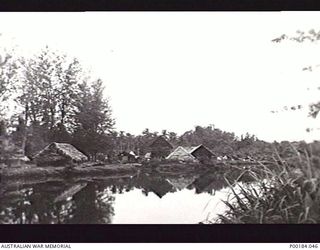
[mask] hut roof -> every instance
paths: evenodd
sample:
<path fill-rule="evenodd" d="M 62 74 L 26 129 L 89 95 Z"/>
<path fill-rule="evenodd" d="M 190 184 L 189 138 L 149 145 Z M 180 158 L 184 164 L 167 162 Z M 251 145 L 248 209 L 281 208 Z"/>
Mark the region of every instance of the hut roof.
<path fill-rule="evenodd" d="M 45 155 L 48 152 L 53 149 L 57 149 L 58 153 L 64 156 L 68 157 L 73 160 L 78 162 L 85 161 L 88 159 L 86 155 L 85 155 L 72 145 L 67 143 L 58 143 L 54 142 L 48 145 L 42 150 L 33 157 L 34 159 Z"/>
<path fill-rule="evenodd" d="M 194 160 L 196 159 L 188 150 L 181 146 L 178 146 L 177 148 L 166 157 L 166 159 L 178 159 L 176 158 L 183 160 L 181 159 L 190 160 Z"/>
<path fill-rule="evenodd" d="M 193 153 L 198 149 L 202 147 L 203 148 L 204 148 L 213 155 L 213 154 L 208 148 L 201 144 L 197 146 L 185 147 L 184 147 L 188 153 L 192 154 Z"/>
<path fill-rule="evenodd" d="M 147 158 L 151 158 L 151 152 L 147 152 L 144 157 Z"/>
<path fill-rule="evenodd" d="M 165 158 L 167 159 L 181 157 L 186 157 L 190 159 L 194 159 L 196 158 L 193 154 L 194 152 L 200 148 L 205 148 L 203 149 L 207 150 L 212 156 L 213 154 L 208 148 L 201 144 L 197 146 L 184 147 L 180 146 L 179 146 Z"/>
<path fill-rule="evenodd" d="M 191 154 L 197 149 L 203 145 L 198 145 L 198 146 L 184 147 L 184 148 L 187 152 Z"/>

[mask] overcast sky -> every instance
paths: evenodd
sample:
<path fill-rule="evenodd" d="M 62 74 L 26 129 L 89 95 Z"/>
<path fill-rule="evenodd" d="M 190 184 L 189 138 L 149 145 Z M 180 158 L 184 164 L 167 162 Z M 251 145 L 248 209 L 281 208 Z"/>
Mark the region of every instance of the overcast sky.
<path fill-rule="evenodd" d="M 159 131 L 166 129 L 180 134 L 187 130 L 193 129 L 195 125 L 207 125 L 212 124 L 221 129 L 239 134 L 248 132 L 268 141 L 277 140 L 304 140 L 320 139 L 320 129 L 310 133 L 305 132 L 307 127 L 320 127 L 320 120 L 315 120 L 307 117 L 307 111 L 285 112 L 271 113 L 272 110 L 281 110 L 284 105 L 299 104 L 306 105 L 312 101 L 320 100 L 320 92 L 315 90 L 319 83 L 320 70 L 313 72 L 302 71 L 303 67 L 320 63 L 320 44 L 299 44 L 289 41 L 277 44 L 270 41 L 284 33 L 293 34 L 299 29 L 307 31 L 312 28 L 319 31 L 320 13 L 304 12 L 274 12 L 262 13 L 240 12 L 88 12 L 86 13 L 0 13 L 1 36 L 3 46 L 15 46 L 17 52 L 26 55 L 35 53 L 46 45 L 74 57 L 78 57 L 84 66 L 91 69 L 92 74 L 103 79 L 116 122 L 116 129 L 136 134 L 141 133 L 144 128 Z"/>

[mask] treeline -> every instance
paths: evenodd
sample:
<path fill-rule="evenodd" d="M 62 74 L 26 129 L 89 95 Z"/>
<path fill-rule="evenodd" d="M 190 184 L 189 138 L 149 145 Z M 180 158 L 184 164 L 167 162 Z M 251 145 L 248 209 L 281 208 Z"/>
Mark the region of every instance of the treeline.
<path fill-rule="evenodd" d="M 197 126 L 194 131 L 188 131 L 180 136 L 173 132 L 164 130 L 160 133 L 146 129 L 139 135 L 133 135 L 124 131 L 115 131 L 110 105 L 104 95 L 103 83 L 101 79 L 92 79 L 87 71 L 83 68 L 78 60 L 53 51 L 46 47 L 40 53 L 29 58 L 23 57 L 6 57 L 6 62 L 1 66 L 0 83 L 1 112 L 6 112 L 5 101 L 10 100 L 9 104 L 15 103 L 17 107 L 9 120 L 5 124 L 2 118 L 0 128 L 0 135 L 5 133 L 5 128 L 10 127 L 11 137 L 16 144 L 23 149 L 26 156 L 31 156 L 40 150 L 50 142 L 66 142 L 74 145 L 94 160 L 100 155 L 112 156 L 123 151 L 133 151 L 137 154 L 142 155 L 148 152 L 150 143 L 159 135 L 164 135 L 173 146 L 181 145 L 186 146 L 203 144 L 219 155 L 230 155 L 236 152 L 253 153 L 264 148 L 265 144 L 248 134 L 239 139 L 232 133 L 225 132 L 212 126 L 205 127 Z"/>
<path fill-rule="evenodd" d="M 71 143 L 75 145 L 93 159 L 101 151 L 107 150 L 108 146 L 108 135 L 113 128 L 114 122 L 111 116 L 111 110 L 108 101 L 104 96 L 104 87 L 101 79 L 92 79 L 88 73 L 81 66 L 79 62 L 76 58 L 69 58 L 65 55 L 53 52 L 46 47 L 39 54 L 29 58 L 12 58 L 1 69 L 1 78 L 2 84 L 0 93 L 3 100 L 7 99 L 11 100 L 10 106 L 14 102 L 17 106 L 9 121 L 5 124 L 2 119 L 1 130 L 3 134 L 6 126 L 13 131 L 11 135 L 15 143 L 22 147 L 25 151 L 25 155 L 31 155 L 41 149 L 50 142 L 54 141 Z M 6 113 L 6 107 L 2 106 L 2 111 Z"/>
<path fill-rule="evenodd" d="M 194 146 L 202 144 L 209 148 L 215 155 L 222 156 L 230 156 L 233 158 L 239 158 L 250 157 L 255 159 L 264 158 L 269 155 L 271 156 L 273 151 L 273 144 L 265 142 L 248 133 L 239 137 L 238 137 L 233 133 L 227 132 L 215 127 L 213 124 L 208 126 L 196 126 L 194 130 L 190 130 L 179 136 L 174 132 L 164 130 L 161 132 L 152 132 L 148 129 L 144 130 L 141 135 L 135 136 L 129 133 L 122 131 L 119 133 L 115 132 L 116 144 L 116 148 L 124 151 L 128 151 L 132 150 L 138 154 L 142 155 L 148 152 L 150 144 L 160 135 L 165 137 L 174 147 L 179 146 Z"/>
<path fill-rule="evenodd" d="M 259 139 L 254 135 L 247 133 L 238 137 L 233 133 L 227 132 L 215 127 L 213 124 L 208 126 L 196 126 L 195 129 L 188 131 L 179 136 L 177 133 L 164 130 L 160 132 L 155 131 L 151 131 L 147 128 L 139 135 L 133 135 L 120 130 L 120 132 L 114 131 L 110 134 L 110 145 L 112 145 L 113 152 L 120 152 L 124 151 L 128 152 L 133 151 L 139 155 L 143 155 L 150 151 L 150 144 L 159 136 L 164 136 L 174 147 L 181 146 L 194 146 L 202 144 L 209 148 L 216 156 L 226 156 L 232 159 L 246 159 L 271 161 L 288 160 L 297 155 L 297 153 L 304 155 L 320 154 L 320 144 L 317 140 L 312 143 L 307 143 L 304 141 L 289 142 L 289 141 L 274 142 L 270 143 Z"/>
<path fill-rule="evenodd" d="M 104 87 L 101 79 L 93 79 L 76 58 L 71 58 L 65 55 L 52 51 L 47 47 L 39 53 L 30 58 L 20 57 L 7 57 L 0 65 L 0 136 L 7 133 L 16 145 L 24 151 L 25 155 L 31 156 L 51 142 L 64 142 L 73 144 L 93 160 L 107 156 L 111 159 L 122 151 L 133 151 L 139 155 L 143 155 L 150 151 L 149 146 L 155 138 L 162 134 L 173 146 L 192 146 L 202 144 L 206 146 L 218 156 L 247 157 L 258 159 L 274 156 L 274 149 L 283 150 L 280 145 L 268 143 L 260 140 L 253 135 L 248 134 L 238 137 L 233 133 L 226 132 L 211 125 L 206 127 L 196 126 L 194 130 L 190 130 L 179 136 L 175 132 L 164 130 L 160 132 L 152 132 L 147 128 L 138 135 L 133 135 L 124 131 L 118 131 L 114 129 L 115 122 L 112 116 L 110 104 L 104 94 Z M 4 118 L 8 108 L 5 104 L 7 100 L 7 105 L 16 106 L 9 120 Z"/>

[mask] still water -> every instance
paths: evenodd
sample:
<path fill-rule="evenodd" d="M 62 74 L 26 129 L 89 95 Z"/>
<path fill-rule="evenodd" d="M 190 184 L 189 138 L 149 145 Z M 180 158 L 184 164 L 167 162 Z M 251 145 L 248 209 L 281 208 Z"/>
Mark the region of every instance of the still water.
<path fill-rule="evenodd" d="M 82 224 L 99 224 L 103 223 L 124 224 L 192 224 L 213 220 L 227 208 L 221 200 L 225 200 L 230 192 L 225 183 L 214 175 L 205 174 L 201 176 L 193 175 L 164 175 L 143 173 L 135 176 L 125 176 L 114 178 L 100 178 L 60 180 L 52 180 L 41 183 L 34 181 L 20 181 L 1 183 L 0 188 L 0 223 L 34 224 L 38 223 L 49 224 L 63 223 Z"/>

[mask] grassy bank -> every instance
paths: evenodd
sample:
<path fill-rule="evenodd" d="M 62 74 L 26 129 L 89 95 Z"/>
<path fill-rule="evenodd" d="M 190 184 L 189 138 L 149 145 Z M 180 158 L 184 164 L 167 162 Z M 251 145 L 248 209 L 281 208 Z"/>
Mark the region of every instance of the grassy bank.
<path fill-rule="evenodd" d="M 245 184 L 238 182 L 232 182 L 226 177 L 233 194 L 225 202 L 229 209 L 223 214 L 219 215 L 218 219 L 211 222 L 228 224 L 231 223 L 295 223 L 320 223 L 320 158 L 315 155 L 311 155 L 306 152 L 302 153 L 296 152 L 295 156 L 285 159 L 281 159 L 279 155 L 271 165 L 261 164 L 252 168 L 243 170 L 241 174 L 251 176 L 252 182 Z"/>
<path fill-rule="evenodd" d="M 56 167 L 48 166 L 44 167 L 32 166 L 26 166 L 14 168 L 6 168 L 2 169 L 1 173 L 1 177 L 2 181 L 10 179 L 35 179 L 44 180 L 47 178 L 70 178 L 82 176 L 114 176 L 126 174 L 135 174 L 138 169 L 134 164 L 112 164 L 108 165 L 101 165 L 97 166 L 91 165 L 81 165 L 74 167 Z"/>

